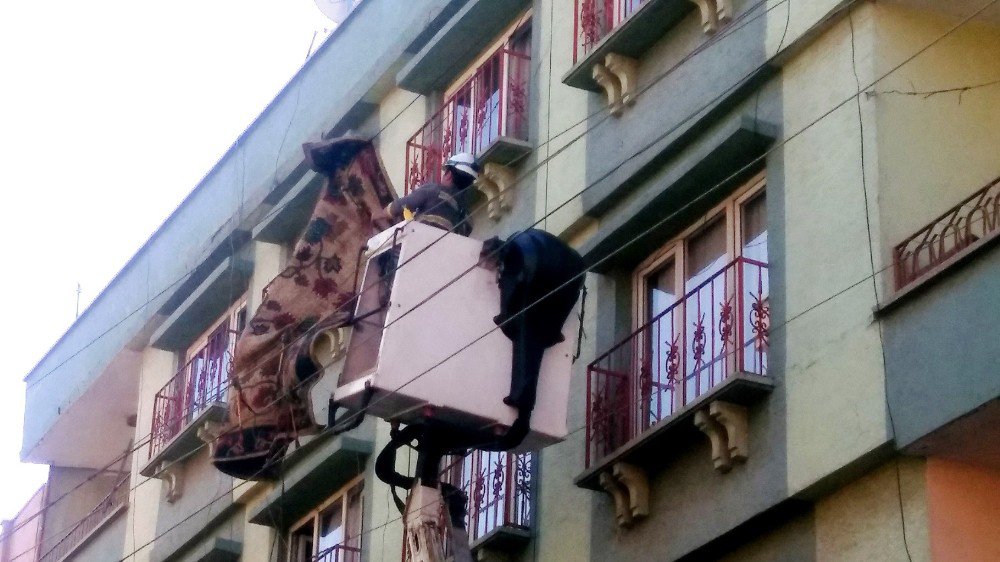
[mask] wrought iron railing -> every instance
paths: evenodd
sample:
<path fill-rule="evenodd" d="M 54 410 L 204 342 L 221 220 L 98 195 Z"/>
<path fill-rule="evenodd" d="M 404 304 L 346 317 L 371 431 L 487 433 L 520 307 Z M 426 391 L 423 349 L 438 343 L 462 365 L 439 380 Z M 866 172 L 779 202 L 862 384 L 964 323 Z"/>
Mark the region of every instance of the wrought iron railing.
<path fill-rule="evenodd" d="M 466 524 L 470 539 L 474 541 L 503 526 L 527 529 L 531 523 L 531 477 L 533 456 L 529 453 L 519 455 L 507 452 L 489 452 L 476 450 L 466 456 L 453 459 L 442 472 L 442 481 L 449 483 L 463 491 L 468 497 Z"/>
<path fill-rule="evenodd" d="M 360 562 L 362 550 L 360 548 L 339 544 L 324 550 L 317 554 L 312 560 L 312 562 Z"/>
<path fill-rule="evenodd" d="M 768 362 L 768 334 L 770 319 L 767 264 L 741 256 L 689 291 L 680 299 L 588 365 L 587 392 L 586 465 L 590 466 L 662 420 L 668 418 L 737 372 L 766 375 Z"/>
<path fill-rule="evenodd" d="M 527 117 L 528 84 L 530 73 L 530 57 L 528 53 L 505 47 L 498 50 L 476 69 L 474 75 L 444 101 L 443 105 L 406 143 L 406 161 L 407 169 L 405 187 L 406 193 L 425 182 L 439 180 L 442 165 L 452 153 L 467 152 L 480 156 L 498 137 L 506 137 L 527 141 Z"/>
<path fill-rule="evenodd" d="M 574 24 L 573 59 L 574 64 L 591 51 L 629 16 L 638 9 L 645 0 L 575 0 Z"/>
<path fill-rule="evenodd" d="M 896 291 L 903 289 L 927 275 L 950 259 L 1000 234 L 1000 178 L 997 178 L 894 247 L 894 273 Z"/>
<path fill-rule="evenodd" d="M 63 559 L 79 546 L 86 539 L 106 520 L 120 508 L 128 503 L 130 475 L 126 474 L 116 480 L 111 491 L 99 502 L 95 508 L 82 519 L 64 536 L 40 558 L 40 562 L 57 562 Z"/>
<path fill-rule="evenodd" d="M 208 341 L 156 394 L 154 400 L 149 455 L 151 459 L 200 413 L 213 404 L 226 401 L 232 354 L 237 332 L 222 327 L 210 335 Z"/>

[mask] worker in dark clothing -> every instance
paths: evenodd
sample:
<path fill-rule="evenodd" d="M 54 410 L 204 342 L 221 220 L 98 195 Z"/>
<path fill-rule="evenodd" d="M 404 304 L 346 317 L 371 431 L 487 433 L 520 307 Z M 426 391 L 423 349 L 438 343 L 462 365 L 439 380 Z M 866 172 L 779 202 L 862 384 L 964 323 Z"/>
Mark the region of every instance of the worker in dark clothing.
<path fill-rule="evenodd" d="M 503 400 L 505 404 L 517 408 L 519 415 L 505 444 L 507 448 L 514 446 L 526 435 L 531 412 L 535 405 L 539 373 L 545 350 L 563 340 L 562 328 L 577 302 L 583 283 L 584 262 L 579 254 L 556 236 L 542 230 L 532 228 L 516 234 L 505 243 L 497 237 L 484 242 L 482 253 L 484 266 L 497 268 L 501 296 L 500 313 L 493 320 L 513 343 L 513 355 L 510 392 Z"/>
<path fill-rule="evenodd" d="M 441 228 L 467 237 L 471 232 L 464 192 L 478 177 L 479 167 L 472 155 L 467 153 L 458 153 L 448 159 L 443 166 L 441 182 L 428 182 L 418 187 L 408 194 L 387 206 L 385 210 L 389 219 L 409 218 L 407 210 L 415 221 Z"/>

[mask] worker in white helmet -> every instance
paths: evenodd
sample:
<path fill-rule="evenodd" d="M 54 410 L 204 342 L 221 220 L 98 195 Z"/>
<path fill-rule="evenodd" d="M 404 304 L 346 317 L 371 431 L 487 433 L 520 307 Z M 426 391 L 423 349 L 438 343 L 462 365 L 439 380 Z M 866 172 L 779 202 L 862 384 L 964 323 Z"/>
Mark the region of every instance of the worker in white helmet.
<path fill-rule="evenodd" d="M 471 231 L 465 199 L 465 191 L 478 177 L 480 169 L 473 156 L 468 153 L 456 153 L 443 164 L 441 182 L 428 182 L 418 187 L 405 196 L 395 201 L 386 207 L 385 211 L 389 218 L 396 220 L 412 215 L 413 220 L 468 236 Z"/>

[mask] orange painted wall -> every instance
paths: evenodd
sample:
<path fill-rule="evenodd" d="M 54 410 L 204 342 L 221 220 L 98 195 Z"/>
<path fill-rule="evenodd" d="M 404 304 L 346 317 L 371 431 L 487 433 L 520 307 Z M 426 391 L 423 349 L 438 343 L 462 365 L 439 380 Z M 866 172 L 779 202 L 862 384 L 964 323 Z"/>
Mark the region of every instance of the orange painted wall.
<path fill-rule="evenodd" d="M 929 507 L 929 528 L 932 557 L 936 562 L 965 561 L 1000 561 L 1000 471 L 983 467 L 959 463 L 939 458 L 929 458 L 927 464 L 927 495 Z"/>

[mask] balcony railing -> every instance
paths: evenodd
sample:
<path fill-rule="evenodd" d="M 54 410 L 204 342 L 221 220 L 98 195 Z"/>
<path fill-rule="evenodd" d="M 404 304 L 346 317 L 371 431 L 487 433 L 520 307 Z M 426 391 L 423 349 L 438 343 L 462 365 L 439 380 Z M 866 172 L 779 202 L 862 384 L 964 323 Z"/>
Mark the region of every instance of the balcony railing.
<path fill-rule="evenodd" d="M 532 455 L 503 452 L 488 452 L 476 450 L 464 457 L 455 458 L 442 472 L 442 481 L 450 483 L 465 492 L 468 498 L 466 525 L 470 539 L 474 542 L 501 527 L 529 529 L 531 521 L 531 489 Z"/>
<path fill-rule="evenodd" d="M 575 0 L 573 58 L 574 64 L 589 53 L 630 15 L 637 10 L 645 0 Z"/>
<path fill-rule="evenodd" d="M 689 291 L 678 301 L 658 314 L 632 334 L 588 365 L 587 395 L 586 464 L 588 468 L 659 422 L 668 418 L 698 399 L 734 373 L 766 375 L 768 360 L 769 301 L 767 264 L 741 256 Z"/>
<path fill-rule="evenodd" d="M 894 274 L 896 291 L 901 290 L 920 280 L 951 260 L 1000 234 L 1000 178 L 997 178 L 937 218 L 928 225 L 894 247 Z"/>
<path fill-rule="evenodd" d="M 528 81 L 530 74 L 530 56 L 526 53 L 505 47 L 500 49 L 475 70 L 474 75 L 445 100 L 443 105 L 408 141 L 406 147 L 407 169 L 405 187 L 406 193 L 425 182 L 440 180 L 441 167 L 450 155 L 459 152 L 468 152 L 480 157 L 498 138 L 505 137 L 523 141 L 527 140 L 527 115 Z"/>
<path fill-rule="evenodd" d="M 209 336 L 208 341 L 166 384 L 155 396 L 154 401 L 149 458 L 153 457 L 203 411 L 213 404 L 226 401 L 232 353 L 237 333 L 228 329 L 221 328 Z"/>
<path fill-rule="evenodd" d="M 50 549 L 40 558 L 40 562 L 56 562 L 64 559 L 82 543 L 87 539 L 110 517 L 128 502 L 130 487 L 130 475 L 126 474 L 115 481 L 114 487 L 98 504 L 93 510 L 82 519 Z"/>
<path fill-rule="evenodd" d="M 322 551 L 313 558 L 311 562 L 360 562 L 362 552 L 360 548 L 353 547 L 342 544 L 340 544 Z"/>

